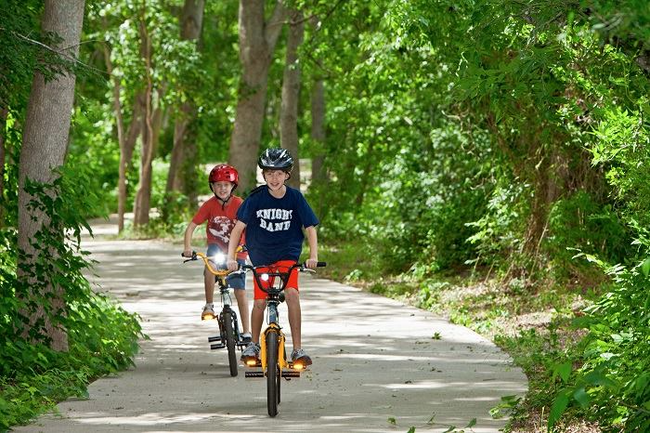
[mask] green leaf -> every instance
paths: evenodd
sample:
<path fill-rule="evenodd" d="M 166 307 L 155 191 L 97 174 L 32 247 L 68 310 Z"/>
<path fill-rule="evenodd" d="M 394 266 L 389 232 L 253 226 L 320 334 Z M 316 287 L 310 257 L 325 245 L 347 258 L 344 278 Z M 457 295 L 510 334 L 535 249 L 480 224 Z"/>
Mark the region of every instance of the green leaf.
<path fill-rule="evenodd" d="M 580 405 L 583 409 L 585 409 L 589 406 L 590 398 L 586 391 L 584 387 L 579 387 L 581 388 L 576 389 L 574 393 L 573 392 L 573 397 Z"/>
<path fill-rule="evenodd" d="M 596 370 L 589 373 L 584 377 L 585 381 L 591 385 L 598 386 L 603 386 L 607 387 L 611 389 L 616 389 L 617 385 L 613 380 L 609 378 L 600 370 Z"/>
<path fill-rule="evenodd" d="M 556 398 L 552 406 L 549 414 L 548 423 L 548 430 L 550 431 L 563 414 L 568 405 L 569 401 L 569 396 L 567 392 L 563 390 Z"/>
<path fill-rule="evenodd" d="M 559 375 L 563 382 L 567 382 L 570 376 L 572 368 L 572 363 L 570 362 L 566 362 L 561 364 L 556 364 L 554 365 L 552 371 L 553 369 L 554 376 Z"/>
<path fill-rule="evenodd" d="M 643 263 L 641 266 L 641 270 L 644 275 L 644 276 L 648 277 L 648 276 L 650 273 L 650 257 L 648 257 Z"/>

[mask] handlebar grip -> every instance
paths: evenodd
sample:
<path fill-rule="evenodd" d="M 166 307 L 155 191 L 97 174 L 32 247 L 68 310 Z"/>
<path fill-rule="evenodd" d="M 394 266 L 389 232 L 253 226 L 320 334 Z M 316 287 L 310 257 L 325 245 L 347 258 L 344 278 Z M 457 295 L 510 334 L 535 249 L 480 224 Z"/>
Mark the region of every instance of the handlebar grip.
<path fill-rule="evenodd" d="M 321 261 L 317 262 L 317 267 L 326 267 L 327 265 L 327 263 L 325 262 L 319 262 Z"/>

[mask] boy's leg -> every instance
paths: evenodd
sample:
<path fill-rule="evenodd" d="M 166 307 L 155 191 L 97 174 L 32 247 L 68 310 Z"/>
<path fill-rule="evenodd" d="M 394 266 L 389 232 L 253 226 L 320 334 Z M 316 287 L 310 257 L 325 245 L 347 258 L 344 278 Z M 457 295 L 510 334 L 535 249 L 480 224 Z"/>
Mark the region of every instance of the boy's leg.
<path fill-rule="evenodd" d="M 288 312 L 288 316 L 291 332 L 291 337 L 294 350 L 301 348 L 301 310 L 298 290 L 294 288 L 285 289 L 285 300 L 287 304 Z"/>
<path fill-rule="evenodd" d="M 266 307 L 266 299 L 255 299 L 254 302 L 251 320 L 252 332 L 252 340 L 241 354 L 241 359 L 244 363 L 248 363 L 249 361 L 258 359 L 259 357 L 260 346 L 259 342 L 265 307 Z"/>
<path fill-rule="evenodd" d="M 242 336 L 245 340 L 249 340 L 251 336 L 250 333 L 250 313 L 245 289 L 246 283 L 244 274 L 237 273 L 227 275 L 226 282 L 234 291 L 238 306 L 243 327 Z M 245 264 L 244 260 L 238 258 L 237 262 L 241 265 Z"/>
<path fill-rule="evenodd" d="M 263 323 L 264 316 L 264 312 L 266 307 L 266 299 L 255 299 L 252 311 L 251 319 L 252 335 L 252 339 L 254 343 L 259 343 L 261 330 Z"/>
<path fill-rule="evenodd" d="M 205 266 L 204 271 L 204 278 L 205 298 L 207 304 L 212 304 L 214 301 L 215 275 L 213 274 Z M 214 244 L 209 244 L 206 253 L 207 256 L 210 257 L 217 253 L 219 250 L 218 246 Z"/>
<path fill-rule="evenodd" d="M 215 282 L 214 275 L 206 269 L 204 271 L 204 289 L 205 293 L 206 303 L 201 314 L 201 320 L 211 320 L 216 318 L 216 314 L 214 310 L 213 303 Z"/>
<path fill-rule="evenodd" d="M 248 303 L 245 290 L 239 289 L 234 290 L 238 306 L 243 327 L 243 333 L 250 333 L 250 315 L 248 307 Z"/>
<path fill-rule="evenodd" d="M 206 303 L 212 304 L 214 300 L 215 276 L 206 269 L 204 271 L 204 286 Z"/>

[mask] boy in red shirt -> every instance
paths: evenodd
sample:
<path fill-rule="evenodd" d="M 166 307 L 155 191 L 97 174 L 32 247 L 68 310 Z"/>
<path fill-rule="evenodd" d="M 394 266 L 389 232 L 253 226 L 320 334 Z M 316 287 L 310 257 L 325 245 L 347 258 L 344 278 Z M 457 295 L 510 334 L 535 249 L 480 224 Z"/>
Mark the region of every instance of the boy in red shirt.
<path fill-rule="evenodd" d="M 239 178 L 237 170 L 232 166 L 225 164 L 220 164 L 213 168 L 209 176 L 209 186 L 214 195 L 202 205 L 187 227 L 184 237 L 184 256 L 191 257 L 192 251 L 191 242 L 193 233 L 197 226 L 209 221 L 206 228 L 208 247 L 206 255 L 210 257 L 220 254 L 226 255 L 231 232 L 237 221 L 236 214 L 242 202 L 242 198 L 232 195 L 233 190 L 237 187 Z M 227 277 L 228 285 L 233 288 L 239 309 L 243 327 L 243 332 L 242 336 L 245 341 L 250 339 L 250 329 L 249 312 L 245 289 L 245 274 L 232 274 Z M 200 318 L 204 320 L 215 318 L 213 302 L 215 282 L 215 276 L 205 268 L 204 273 L 205 299 L 207 300 Z M 237 257 L 238 261 L 243 264 L 247 256 L 246 252 L 240 252 Z"/>

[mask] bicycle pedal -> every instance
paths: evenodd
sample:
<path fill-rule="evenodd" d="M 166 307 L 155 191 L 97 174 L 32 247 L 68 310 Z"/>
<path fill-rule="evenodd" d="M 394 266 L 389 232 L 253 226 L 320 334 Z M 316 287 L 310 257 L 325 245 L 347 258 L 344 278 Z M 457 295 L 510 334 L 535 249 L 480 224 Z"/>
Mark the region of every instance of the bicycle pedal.
<path fill-rule="evenodd" d="M 227 346 L 223 343 L 214 343 L 216 344 L 211 344 L 210 347 L 211 350 L 220 349 L 225 347 Z"/>
<path fill-rule="evenodd" d="M 213 343 L 213 342 L 217 342 L 221 341 L 221 337 L 219 336 L 211 336 L 213 337 L 208 337 L 208 342 Z"/>
<path fill-rule="evenodd" d="M 290 378 L 299 378 L 301 374 L 302 373 L 298 371 L 284 370 L 282 372 L 282 377 L 289 379 Z"/>
<path fill-rule="evenodd" d="M 264 372 L 260 371 L 249 371 L 245 372 L 245 377 L 248 378 L 260 378 L 265 377 Z"/>

